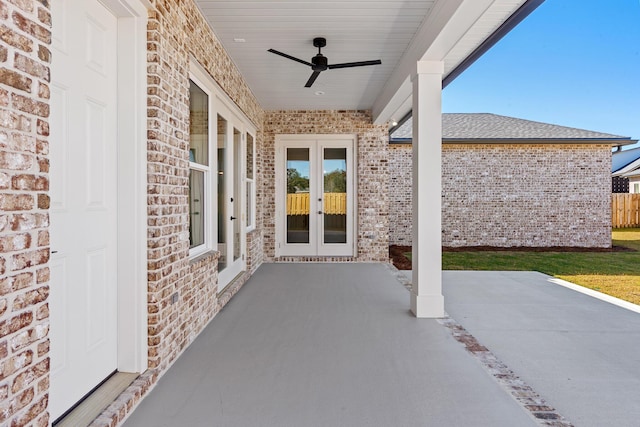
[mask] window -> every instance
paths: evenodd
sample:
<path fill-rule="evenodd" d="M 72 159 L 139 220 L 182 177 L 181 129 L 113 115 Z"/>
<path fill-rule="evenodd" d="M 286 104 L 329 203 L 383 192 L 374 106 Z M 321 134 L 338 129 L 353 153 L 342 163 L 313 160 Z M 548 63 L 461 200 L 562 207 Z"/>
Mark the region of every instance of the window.
<path fill-rule="evenodd" d="M 211 233 L 208 218 L 212 215 L 209 211 L 211 204 L 210 198 L 211 178 L 209 152 L 209 138 L 210 134 L 209 119 L 209 96 L 194 81 L 190 80 L 189 100 L 190 108 L 190 139 L 189 162 L 189 241 L 192 254 L 202 253 L 212 245 L 209 237 Z"/>
<path fill-rule="evenodd" d="M 255 228 L 255 213 L 256 209 L 255 200 L 255 147 L 254 137 L 248 133 L 246 135 L 246 225 L 248 230 L 251 230 Z"/>
<path fill-rule="evenodd" d="M 640 183 L 634 183 L 633 188 L 633 193 L 640 193 Z"/>

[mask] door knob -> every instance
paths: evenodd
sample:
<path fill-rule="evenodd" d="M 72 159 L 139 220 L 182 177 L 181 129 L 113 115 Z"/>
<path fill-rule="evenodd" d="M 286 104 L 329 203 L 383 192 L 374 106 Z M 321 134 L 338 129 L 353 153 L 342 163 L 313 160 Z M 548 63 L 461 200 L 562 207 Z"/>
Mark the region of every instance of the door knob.
<path fill-rule="evenodd" d="M 322 211 L 318 211 L 318 214 L 322 214 Z"/>

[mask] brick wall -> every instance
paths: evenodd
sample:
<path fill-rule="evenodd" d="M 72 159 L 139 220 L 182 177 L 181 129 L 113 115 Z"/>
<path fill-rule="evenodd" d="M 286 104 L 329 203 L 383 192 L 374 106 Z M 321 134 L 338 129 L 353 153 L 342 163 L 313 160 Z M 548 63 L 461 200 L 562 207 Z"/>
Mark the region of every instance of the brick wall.
<path fill-rule="evenodd" d="M 610 247 L 610 174 L 611 152 L 609 145 L 559 144 L 555 145 L 443 144 L 443 187 L 442 226 L 443 246 L 555 247 L 560 246 L 585 247 Z M 390 182 L 391 214 L 390 240 L 392 244 L 409 245 L 411 241 L 411 145 L 391 145 L 390 158 L 392 177 Z"/>
<path fill-rule="evenodd" d="M 148 57 L 148 122 L 148 302 L 149 320 L 148 324 L 149 370 L 136 381 L 94 421 L 93 426 L 119 425 L 158 379 L 238 290 L 262 261 L 261 232 L 259 227 L 247 236 L 247 273 L 238 279 L 220 295 L 217 295 L 218 253 L 212 253 L 193 261 L 189 260 L 188 198 L 189 142 L 189 63 L 191 55 L 212 76 L 226 93 L 243 111 L 258 129 L 255 143 L 259 151 L 261 144 L 261 128 L 264 113 L 233 63 L 192 0 L 154 0 L 150 9 L 147 35 Z M 260 176 L 261 164 L 258 156 L 256 175 Z M 176 293 L 179 297 L 175 303 L 171 300 Z"/>
<path fill-rule="evenodd" d="M 48 2 L 30 0 L 0 2 L 0 132 L 0 425 L 45 425 L 49 422 L 47 411 L 49 372 L 48 306 L 49 282 L 49 235 L 48 231 L 49 185 L 48 133 L 49 104 L 51 21 Z"/>
<path fill-rule="evenodd" d="M 326 111 L 271 111 L 266 114 L 264 129 L 264 144 L 261 151 L 264 170 L 262 182 L 262 196 L 260 202 L 263 208 L 264 255 L 266 260 L 273 260 L 275 256 L 275 136 L 279 134 L 357 134 L 357 166 L 358 218 L 357 252 L 356 261 L 388 261 L 388 183 L 389 177 L 387 156 L 388 142 L 388 134 L 386 125 L 374 125 L 369 111 Z M 282 261 L 303 261 L 318 260 L 343 261 L 343 258 L 303 258 L 287 257 Z"/>

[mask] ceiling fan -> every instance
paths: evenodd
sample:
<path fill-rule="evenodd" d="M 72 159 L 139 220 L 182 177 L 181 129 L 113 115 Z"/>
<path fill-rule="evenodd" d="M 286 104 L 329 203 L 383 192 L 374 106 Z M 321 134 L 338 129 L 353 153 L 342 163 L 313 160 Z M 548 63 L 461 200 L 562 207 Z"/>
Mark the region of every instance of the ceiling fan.
<path fill-rule="evenodd" d="M 381 64 L 381 60 L 376 60 L 355 62 L 334 64 L 328 64 L 328 58 L 321 54 L 321 48 L 326 47 L 326 39 L 321 37 L 313 38 L 313 45 L 318 48 L 318 53 L 311 59 L 311 63 L 278 51 L 273 49 L 267 51 L 276 54 L 311 67 L 313 72 L 304 87 L 311 87 L 321 72 L 329 69 L 346 68 Z"/>

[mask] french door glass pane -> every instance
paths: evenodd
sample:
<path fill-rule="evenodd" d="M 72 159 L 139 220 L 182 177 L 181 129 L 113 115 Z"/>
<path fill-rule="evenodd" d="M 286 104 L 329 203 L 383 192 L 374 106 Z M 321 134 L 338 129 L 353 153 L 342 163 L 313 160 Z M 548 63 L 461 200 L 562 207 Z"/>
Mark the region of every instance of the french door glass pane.
<path fill-rule="evenodd" d="M 226 268 L 227 264 L 226 237 L 227 225 L 226 194 L 225 190 L 226 186 L 226 161 L 227 139 L 227 121 L 221 116 L 217 116 L 218 124 L 217 122 L 218 142 L 217 153 L 218 173 L 217 177 L 218 185 L 218 249 L 220 253 L 218 264 L 220 271 Z"/>
<path fill-rule="evenodd" d="M 347 243 L 347 231 L 346 227 L 347 221 L 347 163 L 346 148 L 325 148 L 323 154 L 323 173 L 324 177 L 323 181 L 324 229 L 323 241 L 325 244 L 336 243 Z"/>
<path fill-rule="evenodd" d="M 242 181 L 241 176 L 242 157 L 241 156 L 241 134 L 238 130 L 234 128 L 234 141 L 233 152 L 234 156 L 233 185 L 232 205 L 233 207 L 233 237 L 234 241 L 233 252 L 233 262 L 239 259 L 241 255 L 241 207 L 242 203 L 240 198 Z"/>
<path fill-rule="evenodd" d="M 190 170 L 189 175 L 189 202 L 190 220 L 189 224 L 190 240 L 190 248 L 196 247 L 204 244 L 204 234 L 205 206 L 203 202 L 204 198 L 204 179 L 205 175 L 203 171 Z"/>
<path fill-rule="evenodd" d="M 310 231 L 309 227 L 310 213 L 309 187 L 310 173 L 310 154 L 308 148 L 287 148 L 287 154 L 286 161 L 287 173 L 286 192 L 287 198 L 286 202 L 287 216 L 287 243 L 310 243 Z"/>

